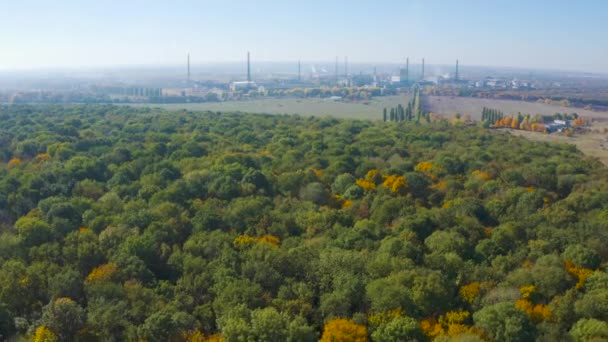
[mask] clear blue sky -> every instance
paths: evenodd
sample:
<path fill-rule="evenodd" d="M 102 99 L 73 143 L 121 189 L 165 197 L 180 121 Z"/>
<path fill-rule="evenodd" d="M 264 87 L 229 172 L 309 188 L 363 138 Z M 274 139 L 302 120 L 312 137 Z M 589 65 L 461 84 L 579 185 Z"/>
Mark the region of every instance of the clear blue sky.
<path fill-rule="evenodd" d="M 348 55 L 351 62 L 401 62 L 406 55 L 414 62 L 425 56 L 428 64 L 451 64 L 458 57 L 462 64 L 579 70 L 608 72 L 608 0 L 575 1 L 555 0 L 462 0 L 458 1 L 358 0 L 312 0 L 306 1 L 272 0 L 119 0 L 5 0 L 0 5 L 0 69 L 132 65 L 175 65 L 184 61 L 186 52 L 191 51 L 193 63 L 243 60 L 245 51 L 251 50 L 252 59 L 270 61 L 326 61 L 338 56 Z"/>

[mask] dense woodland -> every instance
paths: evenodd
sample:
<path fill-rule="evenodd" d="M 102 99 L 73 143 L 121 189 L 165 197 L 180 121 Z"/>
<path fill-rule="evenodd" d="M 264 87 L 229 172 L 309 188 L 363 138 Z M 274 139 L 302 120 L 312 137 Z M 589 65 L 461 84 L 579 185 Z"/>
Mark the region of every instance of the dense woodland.
<path fill-rule="evenodd" d="M 603 165 L 582 155 L 574 146 L 532 142 L 500 132 L 439 122 L 381 122 L 227 113 L 168 112 L 113 106 L 14 106 L 0 107 L 0 334 L 37 341 L 424 341 L 597 341 L 608 339 L 608 175 Z"/>

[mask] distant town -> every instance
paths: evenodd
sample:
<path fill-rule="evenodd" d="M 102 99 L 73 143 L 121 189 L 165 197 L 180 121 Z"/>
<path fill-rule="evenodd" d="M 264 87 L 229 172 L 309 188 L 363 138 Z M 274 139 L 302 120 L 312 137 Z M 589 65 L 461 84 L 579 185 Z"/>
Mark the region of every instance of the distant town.
<path fill-rule="evenodd" d="M 401 64 L 386 65 L 356 64 L 349 68 L 348 58 L 336 57 L 334 63 L 305 63 L 301 61 L 276 65 L 266 62 L 255 63 L 248 52 L 241 66 L 235 65 L 229 70 L 204 73 L 197 71 L 188 53 L 183 68 L 151 70 L 134 70 L 129 73 L 120 70 L 120 76 L 104 71 L 77 74 L 72 72 L 69 77 L 64 77 L 59 73 L 34 76 L 29 84 L 23 77 L 11 83 L 9 75 L 0 80 L 0 103 L 138 103 L 168 104 L 237 101 L 259 98 L 322 98 L 335 101 L 366 101 L 373 97 L 411 93 L 414 87 L 420 87 L 427 95 L 440 95 L 514 99 L 530 101 L 544 100 L 557 101 L 568 101 L 568 105 L 591 108 L 591 106 L 608 108 L 608 99 L 601 97 L 582 98 L 570 93 L 568 89 L 586 89 L 586 95 L 608 89 L 608 76 L 557 72 L 539 72 L 520 70 L 504 70 L 469 66 L 461 67 L 460 60 L 455 60 L 453 65 L 428 65 L 424 58 L 415 63 L 406 57 Z M 551 92 L 559 88 L 559 97 Z"/>

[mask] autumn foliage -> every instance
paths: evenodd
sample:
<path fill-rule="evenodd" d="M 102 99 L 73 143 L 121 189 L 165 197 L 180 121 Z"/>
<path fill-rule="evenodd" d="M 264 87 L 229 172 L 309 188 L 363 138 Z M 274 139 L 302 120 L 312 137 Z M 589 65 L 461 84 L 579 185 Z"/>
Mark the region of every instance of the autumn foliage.
<path fill-rule="evenodd" d="M 85 280 L 89 283 L 93 283 L 105 281 L 113 279 L 114 275 L 117 273 L 118 269 L 117 265 L 113 263 L 108 263 L 99 266 L 93 269 L 89 274 Z"/>
<path fill-rule="evenodd" d="M 45 326 L 41 326 L 36 329 L 36 330 L 33 336 L 32 337 L 32 342 L 54 342 L 58 341 L 58 339 L 55 333 L 47 327 Z"/>
<path fill-rule="evenodd" d="M 357 185 L 366 191 L 370 191 L 376 188 L 376 184 L 373 182 L 366 179 L 357 179 L 356 181 L 356 185 Z"/>
<path fill-rule="evenodd" d="M 418 163 L 415 167 L 415 171 L 417 171 L 423 173 L 433 180 L 435 180 L 438 178 L 438 174 L 442 171 L 440 167 L 437 166 L 430 162 L 424 161 Z"/>
<path fill-rule="evenodd" d="M 359 325 L 347 319 L 337 318 L 339 319 L 333 319 L 327 322 L 324 327 L 322 336 L 320 340 L 322 342 L 363 342 L 367 341 L 367 326 Z"/>
<path fill-rule="evenodd" d="M 586 279 L 594 272 L 593 270 L 576 266 L 572 261 L 566 259 L 565 263 L 565 267 L 566 271 L 577 279 L 576 288 L 578 289 L 582 287 L 585 283 Z"/>
<path fill-rule="evenodd" d="M 473 303 L 478 296 L 479 296 L 481 288 L 481 284 L 478 282 L 472 282 L 472 283 L 465 285 L 462 286 L 459 291 L 460 297 L 464 300 L 469 303 Z"/>
<path fill-rule="evenodd" d="M 395 318 L 403 315 L 403 310 L 400 308 L 395 309 L 383 312 L 377 312 L 373 313 L 368 316 L 368 321 L 371 327 L 376 327 L 382 324 L 386 324 Z"/>
<path fill-rule="evenodd" d="M 541 304 L 537 304 L 535 305 L 530 301 L 526 299 L 518 299 L 515 303 L 515 307 L 520 310 L 526 313 L 532 319 L 537 322 L 545 320 L 550 320 L 552 317 L 552 313 L 550 309 L 547 305 Z"/>
<path fill-rule="evenodd" d="M 406 181 L 404 177 L 402 176 L 394 175 L 384 176 L 383 186 L 389 189 L 393 192 L 396 193 L 400 193 L 405 191 L 407 187 Z"/>
<path fill-rule="evenodd" d="M 462 310 L 456 311 L 449 311 L 440 316 L 438 320 L 430 318 L 428 319 L 423 319 L 420 324 L 421 328 L 426 336 L 430 339 L 434 339 L 440 336 L 457 336 L 463 334 L 478 335 L 478 336 L 482 335 L 480 330 L 472 326 L 467 324 L 467 322 L 471 316 L 470 312 Z"/>
<path fill-rule="evenodd" d="M 22 162 L 22 160 L 21 159 L 17 157 L 13 157 L 13 158 L 9 160 L 8 165 L 11 166 L 17 166 L 21 164 Z"/>
<path fill-rule="evenodd" d="M 276 236 L 269 234 L 264 235 L 260 237 L 255 237 L 245 234 L 240 235 L 234 239 L 233 243 L 235 247 L 243 247 L 250 246 L 256 244 L 265 244 L 273 247 L 277 247 L 280 243 L 280 238 Z"/>

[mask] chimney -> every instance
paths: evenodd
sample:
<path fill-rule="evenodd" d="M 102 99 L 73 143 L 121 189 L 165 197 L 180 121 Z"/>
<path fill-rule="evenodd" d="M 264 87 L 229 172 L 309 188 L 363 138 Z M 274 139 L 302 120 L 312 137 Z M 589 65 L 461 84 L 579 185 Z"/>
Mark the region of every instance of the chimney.
<path fill-rule="evenodd" d="M 191 75 L 190 70 L 190 55 L 188 52 L 187 57 L 187 83 L 190 84 Z"/>
<path fill-rule="evenodd" d="M 250 63 L 250 54 L 248 50 L 247 55 L 247 81 L 250 82 L 251 82 L 251 78 Z"/>
<path fill-rule="evenodd" d="M 335 81 L 337 85 L 338 82 L 338 58 L 336 55 L 335 68 Z"/>
<path fill-rule="evenodd" d="M 421 76 L 421 80 L 424 80 L 425 70 L 425 60 L 423 57 L 422 62 L 422 67 Z"/>
<path fill-rule="evenodd" d="M 344 60 L 345 68 L 345 78 L 348 78 L 348 58 L 346 55 Z"/>

